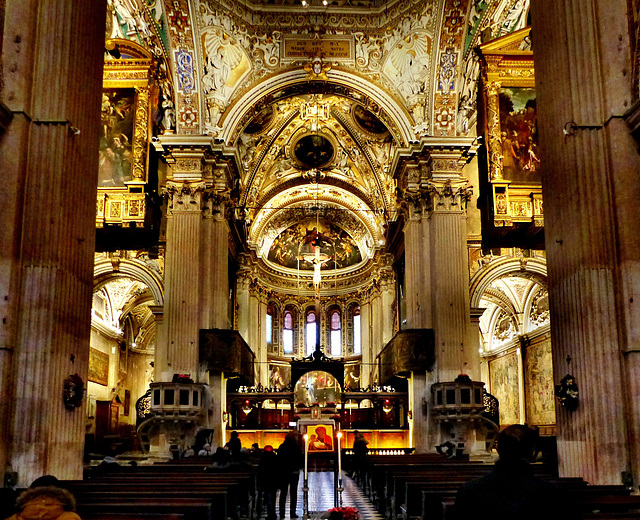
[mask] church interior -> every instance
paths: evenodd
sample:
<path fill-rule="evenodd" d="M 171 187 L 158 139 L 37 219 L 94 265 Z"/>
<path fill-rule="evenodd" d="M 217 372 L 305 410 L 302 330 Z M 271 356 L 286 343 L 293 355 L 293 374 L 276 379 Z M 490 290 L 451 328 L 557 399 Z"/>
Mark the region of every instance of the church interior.
<path fill-rule="evenodd" d="M 5 488 L 24 488 L 42 474 L 76 482 L 107 456 L 124 465 L 179 464 L 190 450 L 224 447 L 235 430 L 244 448 L 281 445 L 290 429 L 300 432 L 317 468 L 350 462 L 357 434 L 365 438 L 372 461 L 430 460 L 436 455 L 489 466 L 494 460 L 496 435 L 510 425 L 525 424 L 537 431 L 541 458 L 553 477 L 620 489 L 635 512 L 593 518 L 640 518 L 640 397 L 640 181 L 640 0 L 155 0 L 0 0 L 0 194 L 4 210 L 0 278 L 0 474 Z M 425 518 L 396 498 L 384 505 L 370 482 L 351 482 L 388 518 Z M 230 501 L 227 514 L 207 518 L 257 518 L 258 512 Z M 181 511 L 190 520 L 206 517 Z"/>

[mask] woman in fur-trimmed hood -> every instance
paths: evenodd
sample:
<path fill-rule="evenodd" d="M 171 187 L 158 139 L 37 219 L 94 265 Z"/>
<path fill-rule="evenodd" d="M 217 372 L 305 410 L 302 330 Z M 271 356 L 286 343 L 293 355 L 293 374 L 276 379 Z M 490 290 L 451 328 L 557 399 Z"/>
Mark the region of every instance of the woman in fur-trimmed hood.
<path fill-rule="evenodd" d="M 23 492 L 18 498 L 16 504 L 16 508 L 18 512 L 6 520 L 80 520 L 80 518 L 75 512 L 76 503 L 72 494 L 67 490 L 52 486 L 31 488 Z"/>

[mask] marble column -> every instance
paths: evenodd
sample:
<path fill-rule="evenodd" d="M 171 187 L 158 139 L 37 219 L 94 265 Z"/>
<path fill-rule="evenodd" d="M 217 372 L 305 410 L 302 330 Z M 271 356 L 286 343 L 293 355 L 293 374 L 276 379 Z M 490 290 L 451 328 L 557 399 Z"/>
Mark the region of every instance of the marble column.
<path fill-rule="evenodd" d="M 461 176 L 460 152 L 446 153 L 433 151 L 428 158 L 406 165 L 404 173 L 406 213 L 405 238 L 405 279 L 407 306 L 407 328 L 431 328 L 435 330 L 436 363 L 433 371 L 425 374 L 414 373 L 410 381 L 411 402 L 413 417 L 412 441 L 418 452 L 432 451 L 439 433 L 430 419 L 429 408 L 425 404 L 431 401 L 430 388 L 433 383 L 453 380 L 459 373 L 466 373 L 474 379 L 479 377 L 477 343 L 469 343 L 471 325 L 468 283 L 468 262 L 466 228 L 466 206 L 470 193 L 467 180 Z"/>
<path fill-rule="evenodd" d="M 228 238 L 226 180 L 228 173 L 225 162 L 211 164 L 209 138 L 190 137 L 186 143 L 183 136 L 163 136 L 155 147 L 164 153 L 170 169 L 165 188 L 167 200 L 167 236 L 165 270 L 165 300 L 163 317 L 164 343 L 159 343 L 156 352 L 156 381 L 170 381 L 175 373 L 190 374 L 194 380 L 207 382 L 207 371 L 199 372 L 199 330 L 212 328 L 231 329 L 231 311 L 229 293 L 228 258 L 229 253 Z"/>
<path fill-rule="evenodd" d="M 370 372 L 372 368 L 372 361 L 370 356 L 371 332 L 373 326 L 372 319 L 371 303 L 369 299 L 360 302 L 361 322 L 361 352 L 362 358 L 359 384 L 361 388 L 365 388 L 371 384 L 370 377 Z"/>
<path fill-rule="evenodd" d="M 536 82 L 541 165 L 545 211 L 545 228 L 555 384 L 568 372 L 575 376 L 579 389 L 580 404 L 574 412 L 557 406 L 557 433 L 560 476 L 581 476 L 592 484 L 620 484 L 622 472 L 632 472 L 636 487 L 640 481 L 640 387 L 638 383 L 640 326 L 640 235 L 636 227 L 640 219 L 640 196 L 638 143 L 634 140 L 622 116 L 634 104 L 633 63 L 626 1 L 569 0 L 562 2 L 539 0 L 531 6 L 535 42 Z"/>
<path fill-rule="evenodd" d="M 190 374 L 192 378 L 197 379 L 198 361 L 198 340 L 201 323 L 207 319 L 209 308 L 200 305 L 203 288 L 202 271 L 204 271 L 201 245 L 204 225 L 203 211 L 205 192 L 205 183 L 197 181 L 180 183 L 168 182 L 166 188 L 169 199 L 167 217 L 167 238 L 165 268 L 165 289 L 164 324 L 166 328 L 166 344 L 156 346 L 156 381 L 171 381 L 174 374 Z M 208 251 L 204 259 L 208 259 Z M 208 300 L 208 294 L 203 297 Z"/>
<path fill-rule="evenodd" d="M 3 5 L 1 101 L 13 116 L 0 139 L 3 219 L 0 260 L 0 282 L 2 317 L 0 339 L 0 477 L 9 467 L 18 473 L 18 486 L 25 487 L 36 477 L 49 473 L 63 479 L 81 478 L 84 440 L 84 399 L 78 408 L 66 409 L 63 400 L 64 380 L 76 373 L 86 382 L 89 350 L 97 179 L 97 166 L 106 1 L 52 0 L 47 2 L 6 0 Z"/>

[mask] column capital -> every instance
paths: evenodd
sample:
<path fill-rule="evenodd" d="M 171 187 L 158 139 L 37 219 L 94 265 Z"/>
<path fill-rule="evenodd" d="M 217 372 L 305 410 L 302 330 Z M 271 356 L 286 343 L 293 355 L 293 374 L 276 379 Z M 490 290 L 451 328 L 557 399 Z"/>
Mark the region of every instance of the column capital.
<path fill-rule="evenodd" d="M 468 202 L 471 198 L 473 190 L 466 179 L 462 179 L 456 182 L 452 182 L 450 178 L 444 181 L 438 182 L 430 181 L 426 183 L 418 189 L 403 192 L 400 197 L 401 206 L 406 213 L 408 220 L 418 220 L 429 217 L 434 212 L 466 214 L 467 206 Z"/>
<path fill-rule="evenodd" d="M 164 161 L 170 166 L 167 176 L 167 180 L 176 182 L 185 181 L 193 182 L 201 180 L 213 185 L 219 191 L 226 189 L 233 184 L 233 180 L 237 175 L 236 162 L 233 149 L 227 147 L 221 143 L 214 142 L 210 136 L 164 135 L 157 138 L 153 143 L 157 151 L 161 153 Z"/>
<path fill-rule="evenodd" d="M 212 218 L 215 220 L 225 220 L 230 211 L 231 205 L 230 195 L 228 190 L 222 191 L 204 181 L 196 181 L 192 182 L 186 181 L 181 182 L 167 181 L 166 185 L 162 189 L 162 195 L 167 199 L 168 205 L 168 214 L 172 215 L 178 212 L 201 212 L 205 218 Z"/>

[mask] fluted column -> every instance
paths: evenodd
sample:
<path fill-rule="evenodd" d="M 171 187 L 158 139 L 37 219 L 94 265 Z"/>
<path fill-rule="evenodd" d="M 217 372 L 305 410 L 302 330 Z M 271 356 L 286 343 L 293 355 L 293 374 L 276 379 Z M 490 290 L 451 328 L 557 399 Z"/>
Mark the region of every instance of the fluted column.
<path fill-rule="evenodd" d="M 564 2 L 540 0 L 532 3 L 533 28 L 536 44 L 536 81 L 543 189 L 554 370 L 556 383 L 568 372 L 575 376 L 580 392 L 580 404 L 574 412 L 557 406 L 557 428 L 559 471 L 562 476 L 580 476 L 594 484 L 620 484 L 622 471 L 633 471 L 636 486 L 640 480 L 640 463 L 638 454 L 640 419 L 640 389 L 638 385 L 640 325 L 638 289 L 640 285 L 640 240 L 636 225 L 640 218 L 640 185 L 637 177 L 640 167 L 637 144 L 632 138 L 622 116 L 633 103 L 633 83 L 627 1 L 568 0 Z"/>
<path fill-rule="evenodd" d="M 382 314 L 380 317 L 381 329 L 381 342 L 375 355 L 376 357 L 381 350 L 392 338 L 395 332 L 394 327 L 394 302 L 396 298 L 396 284 L 395 275 L 393 269 L 393 255 L 384 255 L 382 258 L 382 264 L 379 269 L 380 291 L 380 295 Z"/>
<path fill-rule="evenodd" d="M 165 268 L 165 290 L 164 323 L 166 327 L 166 345 L 157 345 L 156 361 L 156 381 L 171 381 L 173 374 L 190 374 L 195 380 L 198 366 L 198 341 L 201 322 L 201 313 L 206 315 L 208 309 L 200 308 L 202 287 L 201 272 L 203 260 L 201 256 L 201 236 L 203 232 L 203 211 L 205 192 L 204 182 L 195 181 L 179 183 L 169 182 L 166 189 L 169 197 L 167 219 L 167 238 Z M 166 364 L 160 365 L 161 360 Z"/>
<path fill-rule="evenodd" d="M 201 318 L 200 328 L 206 329 L 210 328 L 227 329 L 232 329 L 232 303 L 229 296 L 229 279 L 228 266 L 229 244 L 229 227 L 227 219 L 227 197 L 217 189 L 207 192 L 205 204 L 202 244 L 201 250 L 203 255 L 202 270 L 202 279 L 206 289 L 202 295 Z"/>
<path fill-rule="evenodd" d="M 248 255 L 244 254 L 239 257 L 240 267 L 237 274 L 236 293 L 236 298 L 238 309 L 237 327 L 238 331 L 245 341 L 253 348 L 249 342 L 250 332 L 250 287 L 252 275 L 250 264 L 250 259 Z"/>
<path fill-rule="evenodd" d="M 412 441 L 418 452 L 431 451 L 439 435 L 424 404 L 431 401 L 430 388 L 434 382 L 454 380 L 459 373 L 466 373 L 474 379 L 478 379 L 477 343 L 469 343 L 470 317 L 468 282 L 468 258 L 466 244 L 466 205 L 470 195 L 468 181 L 461 176 L 460 151 L 434 151 L 427 158 L 405 165 L 403 181 L 406 187 L 404 197 L 406 221 L 405 230 L 405 281 L 407 304 L 407 328 L 431 328 L 435 330 L 436 363 L 433 371 L 425 374 L 414 373 L 409 382 L 410 403 L 414 420 L 410 421 Z"/>
<path fill-rule="evenodd" d="M 0 477 L 4 476 L 7 463 L 19 474 L 18 486 L 27 486 L 35 477 L 49 473 L 61 478 L 81 478 L 84 437 L 84 407 L 66 409 L 63 402 L 64 380 L 75 373 L 87 381 L 95 226 L 95 207 L 105 15 L 106 1 L 54 0 L 46 2 L 6 0 L 4 15 L 2 54 L 2 102 L 14 114 L 0 140 L 1 187 L 3 218 L 0 263 L 0 282 L 2 318 L 0 331 Z M 57 35 L 54 52 L 51 35 Z"/>
<path fill-rule="evenodd" d="M 362 358 L 359 387 L 364 388 L 371 384 L 370 377 L 370 371 L 372 367 L 372 360 L 370 354 L 371 350 L 370 346 L 371 342 L 371 330 L 373 326 L 372 319 L 371 304 L 369 300 L 360 303 L 361 321 L 361 352 Z"/>

